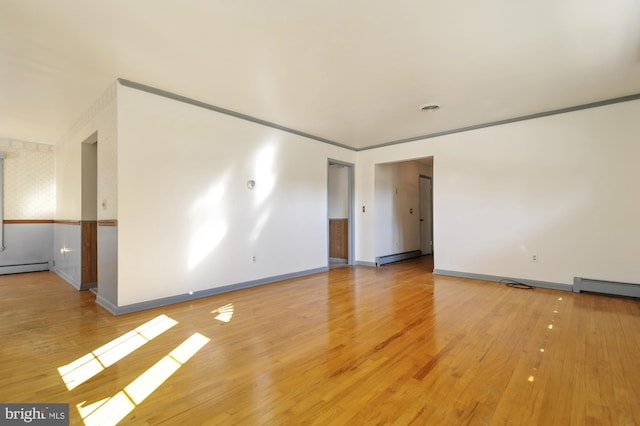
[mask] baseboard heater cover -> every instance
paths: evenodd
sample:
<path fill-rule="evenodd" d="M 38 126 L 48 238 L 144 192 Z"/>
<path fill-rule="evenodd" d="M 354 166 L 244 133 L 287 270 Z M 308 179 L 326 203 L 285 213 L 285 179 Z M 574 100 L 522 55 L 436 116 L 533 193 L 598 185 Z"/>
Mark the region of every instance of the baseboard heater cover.
<path fill-rule="evenodd" d="M 386 264 L 395 262 L 409 259 L 421 256 L 421 251 L 419 250 L 412 251 L 384 256 L 376 257 L 376 265 L 379 266 Z"/>
<path fill-rule="evenodd" d="M 0 265 L 0 275 L 21 273 L 32 272 L 46 271 L 50 270 L 50 262 L 38 262 L 36 263 L 31 263 L 11 265 Z"/>
<path fill-rule="evenodd" d="M 577 293 L 586 292 L 619 296 L 640 298 L 640 284 L 615 282 L 614 281 L 598 280 L 579 277 L 574 277 L 573 291 Z"/>

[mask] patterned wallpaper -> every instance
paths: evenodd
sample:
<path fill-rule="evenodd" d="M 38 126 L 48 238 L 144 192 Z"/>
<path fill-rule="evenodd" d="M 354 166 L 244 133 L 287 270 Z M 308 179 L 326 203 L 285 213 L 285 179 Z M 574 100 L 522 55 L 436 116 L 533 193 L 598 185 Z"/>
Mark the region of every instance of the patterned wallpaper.
<path fill-rule="evenodd" d="M 54 146 L 6 139 L 0 139 L 0 152 L 4 153 L 4 219 L 22 220 L 33 219 L 53 219 L 55 206 L 54 150 Z"/>

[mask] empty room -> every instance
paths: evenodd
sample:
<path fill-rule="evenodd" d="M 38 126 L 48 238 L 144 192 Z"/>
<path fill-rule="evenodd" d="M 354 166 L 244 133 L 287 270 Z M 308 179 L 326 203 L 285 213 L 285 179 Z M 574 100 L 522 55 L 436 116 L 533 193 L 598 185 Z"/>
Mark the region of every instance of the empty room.
<path fill-rule="evenodd" d="M 640 167 L 640 4 L 633 0 L 558 2 L 366 2 L 142 1 L 0 0 L 0 242 L 0 424 L 334 424 L 455 425 L 462 424 L 640 424 Z"/>

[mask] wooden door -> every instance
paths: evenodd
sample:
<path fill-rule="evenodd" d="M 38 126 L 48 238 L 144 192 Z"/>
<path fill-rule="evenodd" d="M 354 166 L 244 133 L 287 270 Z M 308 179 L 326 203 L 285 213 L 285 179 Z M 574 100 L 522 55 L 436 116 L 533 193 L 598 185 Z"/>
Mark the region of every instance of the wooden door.
<path fill-rule="evenodd" d="M 348 259 L 348 248 L 349 244 L 348 239 L 349 232 L 348 227 L 348 219 L 329 219 L 329 254 L 330 258 L 343 259 Z"/>
<path fill-rule="evenodd" d="M 81 288 L 87 288 L 95 286 L 98 280 L 97 269 L 97 221 L 83 221 L 81 226 L 82 236 L 81 271 Z"/>

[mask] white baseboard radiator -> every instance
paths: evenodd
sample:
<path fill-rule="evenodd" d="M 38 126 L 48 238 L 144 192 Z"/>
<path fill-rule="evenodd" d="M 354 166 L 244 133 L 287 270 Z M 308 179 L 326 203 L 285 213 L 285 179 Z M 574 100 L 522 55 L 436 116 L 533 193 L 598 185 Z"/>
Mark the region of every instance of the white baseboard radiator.
<path fill-rule="evenodd" d="M 421 250 L 416 250 L 414 251 L 400 253 L 377 257 L 375 258 L 377 267 L 379 266 L 390 263 L 409 259 L 421 256 Z"/>
<path fill-rule="evenodd" d="M 38 262 L 34 263 L 30 263 L 7 265 L 0 265 L 0 275 L 12 274 L 30 272 L 47 271 L 51 268 L 50 262 Z"/>
<path fill-rule="evenodd" d="M 577 293 L 581 292 L 585 292 L 602 294 L 629 297 L 640 298 L 640 284 L 615 282 L 611 281 L 597 280 L 579 277 L 574 277 L 573 291 Z"/>

